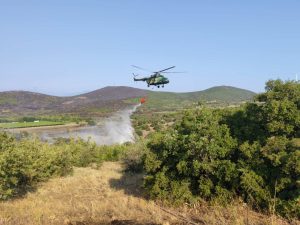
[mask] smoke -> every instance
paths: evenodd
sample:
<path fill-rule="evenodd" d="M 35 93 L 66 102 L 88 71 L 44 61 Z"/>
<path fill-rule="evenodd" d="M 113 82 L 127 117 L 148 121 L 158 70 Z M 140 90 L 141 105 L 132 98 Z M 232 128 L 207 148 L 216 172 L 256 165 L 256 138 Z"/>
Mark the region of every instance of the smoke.
<path fill-rule="evenodd" d="M 42 139 L 51 142 L 56 138 L 63 137 L 61 138 L 79 137 L 85 140 L 89 139 L 99 145 L 104 145 L 121 144 L 127 142 L 134 142 L 134 129 L 132 126 L 130 117 L 136 110 L 141 104 L 139 104 L 132 108 L 128 108 L 117 112 L 110 117 L 105 119 L 99 124 L 95 126 L 80 127 L 72 130 L 65 130 L 67 129 L 59 130 L 52 130 L 44 131 L 39 134 Z"/>
<path fill-rule="evenodd" d="M 104 125 L 104 129 L 106 132 L 104 136 L 100 137 L 101 142 L 105 144 L 114 144 L 116 143 L 121 144 L 127 142 L 134 142 L 134 129 L 132 126 L 130 117 L 136 110 L 140 105 L 141 104 L 134 106 L 134 108 L 120 111 L 106 121 Z"/>

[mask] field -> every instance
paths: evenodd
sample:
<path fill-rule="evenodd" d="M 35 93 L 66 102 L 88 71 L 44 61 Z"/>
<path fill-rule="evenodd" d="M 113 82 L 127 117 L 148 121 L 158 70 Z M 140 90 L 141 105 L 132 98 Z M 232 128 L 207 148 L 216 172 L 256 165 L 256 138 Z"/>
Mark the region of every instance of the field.
<path fill-rule="evenodd" d="M 4 123 L 0 123 L 0 128 L 9 129 L 20 128 L 34 127 L 49 126 L 62 125 L 66 124 L 62 122 L 46 121 L 40 121 L 38 122 L 16 122 Z"/>

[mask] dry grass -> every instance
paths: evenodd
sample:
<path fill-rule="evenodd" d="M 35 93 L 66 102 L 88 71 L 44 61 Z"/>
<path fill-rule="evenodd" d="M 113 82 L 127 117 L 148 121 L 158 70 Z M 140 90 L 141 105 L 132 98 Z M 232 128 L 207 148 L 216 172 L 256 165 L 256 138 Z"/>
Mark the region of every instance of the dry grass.
<path fill-rule="evenodd" d="M 36 192 L 30 193 L 23 198 L 0 203 L 0 225 L 5 224 L 12 224 L 16 225 L 25 224 L 95 224 L 154 224 L 183 224 L 189 221 L 195 224 L 242 224 L 248 225 L 257 224 L 271 224 L 270 218 L 250 211 L 238 205 L 234 205 L 226 209 L 222 208 L 210 208 L 204 205 L 198 205 L 193 208 L 189 207 L 179 209 L 162 208 L 155 203 L 142 197 L 140 186 L 142 176 L 137 174 L 133 175 L 122 173 L 122 168 L 120 163 L 105 162 L 99 170 L 95 170 L 90 168 L 76 168 L 73 176 L 53 179 L 39 187 Z M 282 220 L 275 218 L 272 225 L 287 224 Z"/>
<path fill-rule="evenodd" d="M 126 191 L 118 187 L 114 188 L 112 183 L 117 184 L 117 180 L 121 179 L 122 175 L 122 170 L 120 164 L 116 163 L 104 163 L 100 170 L 96 170 L 89 168 L 76 168 L 73 176 L 62 178 L 55 178 L 44 184 L 34 193 L 30 193 L 24 198 L 15 200 L 8 202 L 0 203 L 0 224 L 67 224 L 74 221 L 109 221 L 117 219 L 122 220 L 132 220 L 144 222 L 153 222 L 162 223 L 167 220 L 173 221 L 171 217 L 159 209 L 152 201 L 148 201 L 140 197 L 137 197 L 127 194 Z M 132 179 L 127 179 L 125 186 L 131 186 L 136 180 L 133 176 Z"/>
<path fill-rule="evenodd" d="M 250 209 L 244 204 L 238 202 L 232 204 L 225 207 L 215 206 L 210 206 L 206 203 L 199 204 L 193 207 L 185 207 L 180 210 L 186 215 L 187 215 L 195 221 L 199 221 L 201 224 L 218 225 L 289 225 L 287 224 L 299 225 L 300 221 L 290 221 L 290 222 L 276 216 L 270 216 L 255 212 Z"/>

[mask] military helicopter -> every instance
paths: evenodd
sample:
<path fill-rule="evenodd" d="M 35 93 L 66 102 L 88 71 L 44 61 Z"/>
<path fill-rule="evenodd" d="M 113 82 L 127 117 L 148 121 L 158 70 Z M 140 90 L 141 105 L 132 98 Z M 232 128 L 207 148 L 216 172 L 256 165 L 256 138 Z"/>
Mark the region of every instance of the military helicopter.
<path fill-rule="evenodd" d="M 154 73 L 148 77 L 140 78 L 135 78 L 139 75 L 137 75 L 133 73 L 134 79 L 134 81 L 142 81 L 147 82 L 147 86 L 150 87 L 151 85 L 153 86 L 157 86 L 158 88 L 163 87 L 164 87 L 164 85 L 169 83 L 169 79 L 161 74 L 162 73 L 182 73 L 180 72 L 165 72 L 168 70 L 175 68 L 175 66 L 173 66 L 159 71 L 153 72 L 150 73 Z M 149 71 L 140 67 L 133 65 L 131 66 L 141 70 Z"/>

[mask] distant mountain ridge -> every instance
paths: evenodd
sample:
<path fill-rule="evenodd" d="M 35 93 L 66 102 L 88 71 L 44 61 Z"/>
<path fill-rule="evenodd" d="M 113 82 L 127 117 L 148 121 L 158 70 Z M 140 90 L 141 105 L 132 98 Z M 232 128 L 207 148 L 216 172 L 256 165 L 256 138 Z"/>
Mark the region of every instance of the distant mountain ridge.
<path fill-rule="evenodd" d="M 26 115 L 56 113 L 86 113 L 92 111 L 97 111 L 105 110 L 114 111 L 125 107 L 135 102 L 130 100 L 146 96 L 150 106 L 158 107 L 163 106 L 186 104 L 199 101 L 212 101 L 235 102 L 245 101 L 251 99 L 256 93 L 247 90 L 228 86 L 223 86 L 213 87 L 202 91 L 185 93 L 163 92 L 152 91 L 123 86 L 109 86 L 94 91 L 83 94 L 67 97 L 61 97 L 26 91 L 12 91 L 0 92 L 0 116 Z"/>

